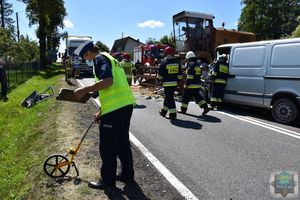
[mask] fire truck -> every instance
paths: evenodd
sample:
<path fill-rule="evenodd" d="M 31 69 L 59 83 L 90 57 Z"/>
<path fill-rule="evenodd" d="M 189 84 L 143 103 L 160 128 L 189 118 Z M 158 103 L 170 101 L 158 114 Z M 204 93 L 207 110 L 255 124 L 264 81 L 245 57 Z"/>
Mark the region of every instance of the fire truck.
<path fill-rule="evenodd" d="M 135 64 L 138 60 L 142 65 L 153 66 L 154 66 L 158 63 L 155 62 L 159 62 L 163 57 L 164 56 L 163 51 L 167 46 L 168 45 L 156 44 L 147 44 L 145 45 L 141 45 L 137 47 L 134 48 L 134 62 Z"/>

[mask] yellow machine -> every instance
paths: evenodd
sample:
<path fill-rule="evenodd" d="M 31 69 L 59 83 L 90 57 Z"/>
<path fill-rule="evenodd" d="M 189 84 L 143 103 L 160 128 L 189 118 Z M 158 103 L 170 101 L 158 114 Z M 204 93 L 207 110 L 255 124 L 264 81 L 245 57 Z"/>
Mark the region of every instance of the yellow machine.
<path fill-rule="evenodd" d="M 210 14 L 201 13 L 197 12 L 183 11 L 173 16 L 173 33 L 177 52 L 180 56 L 184 56 L 188 51 L 194 51 L 199 57 L 206 58 L 208 62 L 213 58 L 215 49 L 219 45 L 229 43 L 238 43 L 254 41 L 257 39 L 254 33 L 234 30 L 232 29 L 225 29 L 223 23 L 223 28 L 214 28 L 213 23 L 214 16 Z"/>

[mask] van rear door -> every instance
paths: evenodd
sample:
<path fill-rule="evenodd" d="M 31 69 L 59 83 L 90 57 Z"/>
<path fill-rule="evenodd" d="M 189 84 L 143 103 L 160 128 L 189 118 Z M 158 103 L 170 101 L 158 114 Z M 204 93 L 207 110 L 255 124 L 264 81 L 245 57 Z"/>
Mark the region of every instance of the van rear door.
<path fill-rule="evenodd" d="M 267 45 L 260 44 L 255 46 L 238 46 L 232 48 L 229 63 L 229 76 L 227 85 L 225 89 L 225 93 L 224 100 L 227 102 L 231 102 L 241 104 L 256 106 L 263 106 L 263 97 L 264 93 L 265 83 L 264 77 L 266 73 L 267 59 Z"/>

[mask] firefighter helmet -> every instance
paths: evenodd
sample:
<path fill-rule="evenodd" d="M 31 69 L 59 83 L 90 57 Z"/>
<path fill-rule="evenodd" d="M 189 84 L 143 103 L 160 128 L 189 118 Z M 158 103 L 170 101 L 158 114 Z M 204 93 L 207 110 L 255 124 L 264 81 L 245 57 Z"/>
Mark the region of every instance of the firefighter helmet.
<path fill-rule="evenodd" d="M 188 53 L 187 51 L 186 58 L 187 59 L 189 59 L 197 56 L 195 54 L 193 51 L 189 51 Z"/>
<path fill-rule="evenodd" d="M 124 59 L 130 60 L 131 58 L 129 53 L 124 53 L 123 56 Z"/>
<path fill-rule="evenodd" d="M 172 55 L 174 52 L 172 47 L 166 47 L 164 50 L 165 55 Z"/>

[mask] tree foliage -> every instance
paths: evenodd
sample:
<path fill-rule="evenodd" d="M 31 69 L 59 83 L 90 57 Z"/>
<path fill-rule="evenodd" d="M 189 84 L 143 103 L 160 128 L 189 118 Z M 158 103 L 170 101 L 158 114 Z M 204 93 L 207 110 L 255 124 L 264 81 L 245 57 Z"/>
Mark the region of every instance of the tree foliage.
<path fill-rule="evenodd" d="M 97 41 L 96 44 L 99 48 L 100 51 L 105 52 L 109 52 L 109 47 L 100 41 Z"/>
<path fill-rule="evenodd" d="M 37 35 L 39 39 L 40 57 L 40 64 L 45 67 L 46 61 L 46 49 L 56 49 L 59 45 L 59 43 L 55 37 L 57 34 L 58 27 L 63 27 L 63 20 L 66 15 L 66 10 L 64 6 L 64 0 L 22 0 L 26 5 L 26 12 L 29 19 L 29 25 L 38 24 Z M 47 42 L 50 47 L 47 48 Z M 48 39 L 48 42 L 45 40 Z"/>
<path fill-rule="evenodd" d="M 295 30 L 296 31 L 293 31 L 292 35 L 290 36 L 294 38 L 295 37 L 300 37 L 300 15 L 297 19 L 298 23 L 298 25 Z"/>
<path fill-rule="evenodd" d="M 12 4 L 7 2 L 7 0 L 2 0 L 3 2 L 3 7 L 4 11 L 3 9 L 4 19 L 4 27 L 7 28 L 8 28 L 13 31 L 14 29 L 14 22 L 15 22 L 11 16 L 13 14 L 12 5 Z M 2 15 L 0 15 L 0 22 L 2 22 Z"/>
<path fill-rule="evenodd" d="M 175 43 L 174 39 L 172 35 L 168 36 L 166 35 L 162 37 L 159 41 L 160 43 L 165 44 L 174 48 L 175 47 Z"/>
<path fill-rule="evenodd" d="M 258 40 L 269 39 L 277 39 L 288 36 L 294 31 L 297 26 L 297 18 L 300 14 L 300 0 L 263 0 L 265 1 L 257 0 L 242 0 L 240 4 L 244 5 L 239 21 L 238 26 L 238 30 L 248 31 L 256 33 Z"/>
<path fill-rule="evenodd" d="M 37 43 L 33 41 L 30 41 L 29 37 L 27 35 L 26 37 L 22 36 L 20 37 L 20 41 L 18 42 L 16 41 L 12 31 L 9 29 L 0 28 L 0 56 L 4 56 L 15 62 L 20 62 L 33 61 L 38 60 L 38 58 L 39 52 Z"/>

